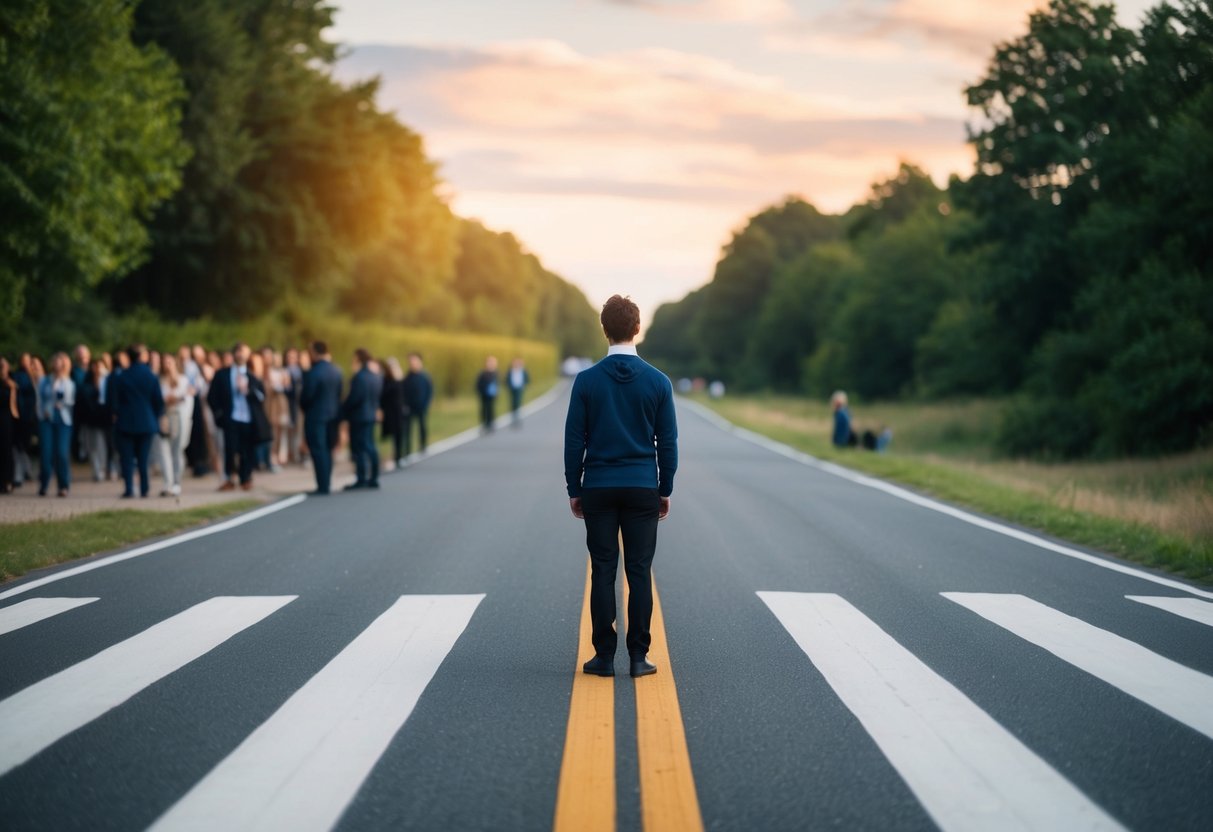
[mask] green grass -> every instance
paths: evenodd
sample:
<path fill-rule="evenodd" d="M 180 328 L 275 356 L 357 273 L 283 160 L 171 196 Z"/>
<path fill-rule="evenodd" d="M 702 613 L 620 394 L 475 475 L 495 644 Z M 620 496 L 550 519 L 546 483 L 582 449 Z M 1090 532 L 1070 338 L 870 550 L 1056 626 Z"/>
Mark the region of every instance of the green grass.
<path fill-rule="evenodd" d="M 992 446 L 1001 404 L 995 400 L 955 404 L 886 404 L 852 407 L 856 430 L 890 425 L 895 433 L 890 452 L 877 454 L 857 449 L 837 449 L 830 443 L 831 415 L 827 404 L 804 399 L 767 396 L 701 400 L 730 421 L 820 458 L 906 485 L 924 493 L 1066 539 L 1207 583 L 1213 581 L 1213 449 L 1163 459 L 1049 464 L 997 458 Z"/>
<path fill-rule="evenodd" d="M 150 538 L 170 534 L 247 510 L 261 504 L 253 500 L 237 500 L 228 502 L 174 511 L 114 510 L 91 513 L 60 520 L 44 520 L 4 525 L 0 553 L 0 580 L 10 580 L 32 570 L 118 548 Z"/>

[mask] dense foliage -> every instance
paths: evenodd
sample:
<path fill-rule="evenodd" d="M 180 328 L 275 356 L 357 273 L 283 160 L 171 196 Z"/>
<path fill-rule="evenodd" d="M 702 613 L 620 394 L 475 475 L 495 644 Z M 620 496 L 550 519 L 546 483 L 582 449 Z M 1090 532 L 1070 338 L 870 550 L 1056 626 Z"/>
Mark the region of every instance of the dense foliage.
<path fill-rule="evenodd" d="M 736 388 L 799 391 L 820 397 L 839 387 L 870 398 L 1013 394 L 1000 442 L 1010 453 L 1049 456 L 1144 454 L 1186 449 L 1213 439 L 1213 188 L 1213 8 L 1207 0 L 1176 0 L 1151 10 L 1138 32 L 1118 25 L 1112 7 L 1079 0 L 1055 0 L 1029 17 L 1027 32 L 998 46 L 983 77 L 965 91 L 978 117 L 969 134 L 977 155 L 974 173 L 942 190 L 912 164 L 872 188 L 871 197 L 842 216 L 825 217 L 797 199 L 756 215 L 726 246 L 711 283 L 681 301 L 658 308 L 645 339 L 646 353 L 674 373 L 719 376 Z"/>
<path fill-rule="evenodd" d="M 0 347 L 44 344 L 61 333 L 72 340 L 98 330 L 100 317 L 143 309 L 175 321 L 203 317 L 240 322 L 274 315 L 286 322 L 333 313 L 364 321 L 478 332 L 552 341 L 566 354 L 588 354 L 600 340 L 593 311 L 582 293 L 548 270 L 513 237 L 456 217 L 438 193 L 439 178 L 419 136 L 376 105 L 377 82 L 342 85 L 331 77 L 338 48 L 323 37 L 334 10 L 322 0 L 102 0 L 83 4 L 61 0 L 16 0 L 0 12 L 1 113 L 0 202 L 6 221 L 0 243 L 0 323 L 8 323 Z"/>

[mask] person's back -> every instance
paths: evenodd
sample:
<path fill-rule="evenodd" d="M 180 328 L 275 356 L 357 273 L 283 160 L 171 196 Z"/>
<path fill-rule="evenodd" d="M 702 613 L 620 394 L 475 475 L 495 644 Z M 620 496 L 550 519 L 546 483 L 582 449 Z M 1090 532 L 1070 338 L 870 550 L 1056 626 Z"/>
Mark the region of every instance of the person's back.
<path fill-rule="evenodd" d="M 673 392 L 671 383 L 665 375 L 636 355 L 609 355 L 576 377 L 571 395 L 569 429 L 584 432 L 584 454 L 582 488 L 629 487 L 659 488 L 659 469 L 671 477 L 677 464 L 676 427 L 673 412 Z M 578 443 L 576 435 L 566 437 L 566 449 L 575 449 Z M 566 471 L 577 465 L 578 460 L 566 459 Z M 583 422 L 573 417 L 584 412 Z M 662 497 L 670 492 L 663 489 Z"/>
<path fill-rule="evenodd" d="M 146 363 L 136 362 L 113 382 L 113 398 L 116 415 L 116 430 L 131 434 L 155 434 L 158 430 L 157 418 L 163 411 L 163 399 L 158 381 Z"/>
<path fill-rule="evenodd" d="M 301 405 L 307 418 L 320 422 L 326 422 L 338 418 L 342 383 L 342 371 L 324 357 L 314 361 L 312 368 L 305 373 L 301 401 Z"/>
<path fill-rule="evenodd" d="M 677 428 L 672 385 L 666 376 L 640 359 L 632 342 L 639 331 L 639 310 L 631 300 L 615 295 L 603 307 L 601 321 L 610 346 L 607 357 L 578 376 L 573 385 L 566 422 L 564 458 L 566 483 L 573 516 L 584 520 L 591 565 L 590 607 L 595 657 L 582 666 L 586 674 L 614 676 L 614 656 L 617 646 L 615 588 L 621 541 L 629 589 L 627 646 L 632 677 L 650 675 L 658 669 L 647 660 L 653 602 L 651 568 L 657 541 L 657 522 L 668 515 L 677 461 Z"/>

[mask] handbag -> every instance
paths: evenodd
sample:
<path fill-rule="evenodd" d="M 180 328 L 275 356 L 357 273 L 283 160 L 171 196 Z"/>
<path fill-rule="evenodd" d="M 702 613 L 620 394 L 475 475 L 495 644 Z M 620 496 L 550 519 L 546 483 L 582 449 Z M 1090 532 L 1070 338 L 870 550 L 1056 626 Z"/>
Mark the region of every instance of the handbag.
<path fill-rule="evenodd" d="M 168 413 L 167 412 L 158 416 L 158 431 L 160 436 L 164 438 L 171 438 L 171 421 Z"/>

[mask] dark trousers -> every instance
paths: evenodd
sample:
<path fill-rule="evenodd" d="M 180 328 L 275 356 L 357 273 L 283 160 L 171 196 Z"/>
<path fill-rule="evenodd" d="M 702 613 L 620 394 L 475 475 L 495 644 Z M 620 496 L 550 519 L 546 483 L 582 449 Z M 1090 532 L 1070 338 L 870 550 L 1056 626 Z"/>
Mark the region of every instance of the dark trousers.
<path fill-rule="evenodd" d="M 323 421 L 305 418 L 305 440 L 313 461 L 313 467 L 318 491 L 325 494 L 330 491 L 332 468 L 332 452 L 337 443 L 339 428 L 338 419 Z"/>
<path fill-rule="evenodd" d="M 224 426 L 225 473 L 228 480 L 238 470 L 241 484 L 250 483 L 256 460 L 256 440 L 254 426 L 250 423 L 243 423 L 230 420 Z"/>
<path fill-rule="evenodd" d="M 134 474 L 137 464 L 140 480 L 140 495 L 146 497 L 149 489 L 148 459 L 153 437 L 152 433 L 130 433 L 119 431 L 117 435 L 117 442 L 121 463 L 122 476 L 124 480 L 125 494 L 133 494 Z"/>
<path fill-rule="evenodd" d="M 350 449 L 355 463 L 356 481 L 360 483 L 377 483 L 379 474 L 379 457 L 374 438 L 375 422 L 350 422 Z"/>
<path fill-rule="evenodd" d="M 71 438 L 73 433 L 72 427 L 54 419 L 39 421 L 40 458 L 40 487 L 43 492 L 47 490 L 53 470 L 60 490 L 70 489 Z"/>
<path fill-rule="evenodd" d="M 390 427 L 385 424 L 382 428 L 382 439 L 386 441 L 390 439 L 392 443 L 394 455 L 391 459 L 398 460 L 404 458 L 405 454 L 403 449 L 405 440 L 404 429 L 404 422 L 402 417 L 401 421 Z"/>
<path fill-rule="evenodd" d="M 513 420 L 516 424 L 520 418 L 519 411 L 522 405 L 524 394 L 524 388 L 515 389 L 511 387 L 510 391 L 511 399 L 511 411 Z"/>
<path fill-rule="evenodd" d="M 651 568 L 656 546 L 658 517 L 660 502 L 656 488 L 591 488 L 584 490 L 581 497 L 591 564 L 591 582 L 590 605 L 593 644 L 597 655 L 613 656 L 617 648 L 615 586 L 619 557 L 619 538 L 622 533 L 624 565 L 629 591 L 626 644 L 630 656 L 647 655 L 651 641 L 650 626 L 653 604 Z"/>
<path fill-rule="evenodd" d="M 412 426 L 414 421 L 418 424 L 419 450 L 423 452 L 427 449 L 428 436 L 427 423 L 429 414 L 425 411 L 414 412 L 410 411 L 404 415 L 404 452 L 406 456 L 411 455 L 411 448 Z"/>
<path fill-rule="evenodd" d="M 481 414 L 482 424 L 485 430 L 492 430 L 495 416 L 495 397 L 485 396 L 481 395 Z"/>

